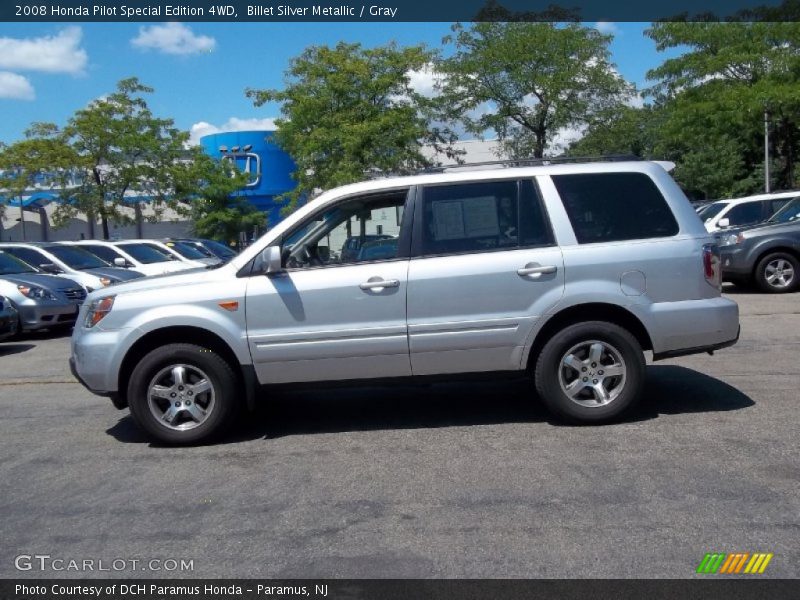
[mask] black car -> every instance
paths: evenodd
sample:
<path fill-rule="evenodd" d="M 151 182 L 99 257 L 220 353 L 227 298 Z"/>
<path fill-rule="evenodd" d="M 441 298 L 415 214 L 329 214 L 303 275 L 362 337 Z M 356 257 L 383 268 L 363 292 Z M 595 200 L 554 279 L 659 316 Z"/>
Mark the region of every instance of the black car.
<path fill-rule="evenodd" d="M 753 227 L 723 232 L 716 236 L 720 248 L 722 267 L 723 280 L 741 284 L 756 283 L 763 291 L 771 293 L 784 293 L 797 290 L 800 285 L 800 198 L 796 198 L 787 204 L 766 222 Z"/>
<path fill-rule="evenodd" d="M 0 296 L 0 342 L 15 335 L 18 330 L 19 316 L 17 311 L 5 297 Z"/>

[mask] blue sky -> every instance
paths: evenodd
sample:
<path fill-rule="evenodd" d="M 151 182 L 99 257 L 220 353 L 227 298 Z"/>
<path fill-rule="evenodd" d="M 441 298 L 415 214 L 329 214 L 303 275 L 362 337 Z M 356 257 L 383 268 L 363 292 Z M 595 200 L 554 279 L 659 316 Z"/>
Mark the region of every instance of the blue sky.
<path fill-rule="evenodd" d="M 372 46 L 394 41 L 402 45 L 422 43 L 439 48 L 442 37 L 449 33 L 450 23 L 294 23 L 252 23 L 132 24 L 123 23 L 41 24 L 0 24 L 0 141 L 8 143 L 20 139 L 31 121 L 52 121 L 62 126 L 75 110 L 114 89 L 116 81 L 134 75 L 156 90 L 147 101 L 158 116 L 173 118 L 178 126 L 188 131 L 194 126 L 196 136 L 220 128 L 247 128 L 258 120 L 279 116 L 276 105 L 257 108 L 244 96 L 244 88 L 281 87 L 287 62 L 309 45 L 334 44 L 341 40 Z M 610 48 L 620 74 L 640 87 L 646 85 L 645 73 L 666 58 L 643 33 L 649 23 L 602 23 L 597 27 L 616 36 Z"/>

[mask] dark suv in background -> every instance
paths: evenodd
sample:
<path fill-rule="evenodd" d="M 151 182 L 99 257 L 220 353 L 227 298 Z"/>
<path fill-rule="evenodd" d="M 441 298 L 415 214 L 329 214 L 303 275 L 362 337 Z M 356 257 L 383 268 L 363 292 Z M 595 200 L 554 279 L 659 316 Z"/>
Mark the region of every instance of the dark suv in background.
<path fill-rule="evenodd" d="M 721 233 L 716 236 L 720 248 L 723 280 L 740 284 L 756 283 L 761 290 L 771 293 L 783 293 L 795 291 L 800 285 L 800 205 L 800 198 L 796 198 L 787 204 L 767 221 L 756 226 Z"/>

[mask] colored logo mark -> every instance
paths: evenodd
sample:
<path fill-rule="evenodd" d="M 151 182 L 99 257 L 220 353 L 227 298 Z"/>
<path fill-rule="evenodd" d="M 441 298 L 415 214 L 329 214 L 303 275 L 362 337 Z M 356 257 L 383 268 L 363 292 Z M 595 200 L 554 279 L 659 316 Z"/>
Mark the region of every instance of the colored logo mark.
<path fill-rule="evenodd" d="M 759 574 L 764 573 L 769 563 L 773 557 L 773 553 L 706 553 L 703 559 L 695 571 L 701 574 Z"/>

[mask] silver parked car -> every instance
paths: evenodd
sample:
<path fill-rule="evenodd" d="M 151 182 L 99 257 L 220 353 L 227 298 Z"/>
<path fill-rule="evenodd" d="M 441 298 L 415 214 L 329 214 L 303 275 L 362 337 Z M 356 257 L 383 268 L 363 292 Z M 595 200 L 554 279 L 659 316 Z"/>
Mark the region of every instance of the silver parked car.
<path fill-rule="evenodd" d="M 86 293 L 82 286 L 71 280 L 41 273 L 26 263 L 0 249 L 0 292 L 18 313 L 18 331 L 29 331 L 57 327 L 69 327 L 75 322 L 80 305 L 86 297 Z"/>
<path fill-rule="evenodd" d="M 327 192 L 294 213 L 231 261 L 216 268 L 125 283 L 89 295 L 72 338 L 72 370 L 91 391 L 110 396 L 117 407 L 129 406 L 135 421 L 154 438 L 171 443 L 194 443 L 222 432 L 240 404 L 255 405 L 257 387 L 277 383 L 410 377 L 497 371 L 530 372 L 539 396 L 558 416 L 577 423 L 599 423 L 617 419 L 641 397 L 645 376 L 645 349 L 656 359 L 714 350 L 734 344 L 739 334 L 738 306 L 720 295 L 720 261 L 713 241 L 683 193 L 659 163 L 610 161 L 448 171 L 353 184 Z M 345 252 L 353 237 L 391 236 L 376 252 Z"/>

